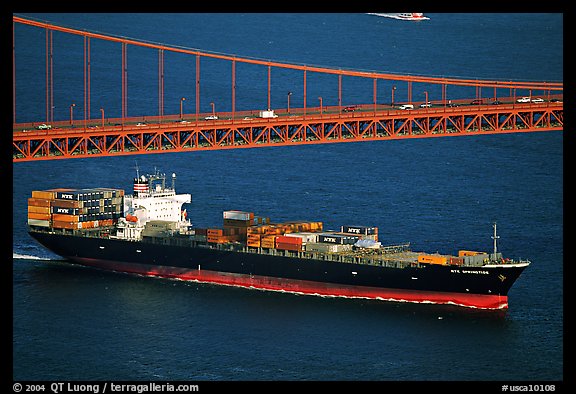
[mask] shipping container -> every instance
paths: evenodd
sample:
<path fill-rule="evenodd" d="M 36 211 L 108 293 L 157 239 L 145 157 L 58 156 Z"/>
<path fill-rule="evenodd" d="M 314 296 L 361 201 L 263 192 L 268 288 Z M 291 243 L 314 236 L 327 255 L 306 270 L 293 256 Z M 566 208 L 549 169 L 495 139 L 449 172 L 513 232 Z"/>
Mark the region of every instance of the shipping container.
<path fill-rule="evenodd" d="M 86 221 L 89 219 L 84 217 L 87 215 L 76 215 L 56 214 L 52 214 L 52 219 L 55 221 L 70 222 L 74 222 L 76 223 L 82 221 Z"/>
<path fill-rule="evenodd" d="M 253 220 L 254 218 L 254 213 L 252 212 L 247 212 L 234 210 L 230 210 L 228 211 L 224 211 L 223 214 L 223 218 L 225 219 L 242 220 L 244 221 L 249 220 Z"/>
<path fill-rule="evenodd" d="M 37 198 L 31 197 L 33 198 L 28 198 L 28 206 L 33 206 L 50 207 L 51 200 L 47 199 Z"/>
<path fill-rule="evenodd" d="M 202 235 L 207 236 L 208 229 L 204 228 L 195 228 L 194 230 L 196 235 Z"/>
<path fill-rule="evenodd" d="M 72 229 L 80 229 L 82 225 L 82 224 L 77 222 L 59 221 L 53 220 L 52 222 L 52 226 L 53 228 Z"/>
<path fill-rule="evenodd" d="M 276 242 L 276 249 L 281 250 L 300 251 L 302 251 L 302 246 L 301 244 L 297 244 L 283 243 Z"/>
<path fill-rule="evenodd" d="M 310 252 L 331 253 L 335 253 L 348 251 L 352 251 L 352 245 L 342 244 L 318 243 L 314 243 L 310 242 L 305 245 L 305 250 Z"/>
<path fill-rule="evenodd" d="M 302 245 L 302 238 L 298 237 L 293 237 L 281 235 L 276 237 L 276 244 L 281 244 Z"/>
<path fill-rule="evenodd" d="M 210 228 L 207 230 L 207 234 L 209 237 L 212 236 L 218 237 L 224 235 L 223 230 L 224 229 L 216 229 Z"/>
<path fill-rule="evenodd" d="M 346 244 L 353 245 L 359 238 L 352 235 L 346 235 L 335 233 L 318 233 L 318 242 L 323 243 L 342 244 Z"/>
<path fill-rule="evenodd" d="M 41 213 L 31 212 L 29 211 L 27 215 L 28 220 L 29 219 L 42 220 L 50 220 L 51 218 L 51 214 L 49 213 Z"/>
<path fill-rule="evenodd" d="M 51 213 L 56 214 L 76 215 L 85 214 L 89 213 L 87 209 L 81 208 L 83 209 L 77 208 L 68 208 L 55 206 L 51 206 L 50 211 L 51 209 Z"/>
<path fill-rule="evenodd" d="M 84 202 L 82 201 L 68 200 L 55 199 L 51 201 L 51 206 L 53 207 L 55 206 L 65 208 L 83 208 L 84 206 Z"/>
<path fill-rule="evenodd" d="M 318 242 L 318 233 L 308 232 L 295 232 L 293 233 L 288 233 L 284 235 L 287 237 L 296 237 L 301 238 L 303 243 L 314 242 Z"/>
<path fill-rule="evenodd" d="M 348 233 L 360 235 L 374 235 L 378 233 L 378 228 L 376 227 L 358 226 L 341 226 L 341 232 L 344 233 Z"/>
<path fill-rule="evenodd" d="M 40 206 L 28 206 L 28 212 L 31 213 L 40 213 L 49 214 L 51 213 L 51 209 L 50 207 Z"/>
<path fill-rule="evenodd" d="M 264 248 L 275 248 L 275 242 L 276 236 L 272 235 L 263 235 L 261 238 L 261 247 Z"/>
<path fill-rule="evenodd" d="M 418 262 L 421 263 L 433 264 L 446 265 L 447 263 L 447 256 L 440 255 L 420 254 L 422 255 L 418 255 Z"/>
<path fill-rule="evenodd" d="M 46 227 L 50 227 L 50 220 L 42 220 L 32 219 L 28 219 L 28 225 Z"/>
<path fill-rule="evenodd" d="M 464 263 L 464 259 L 461 257 L 450 257 L 449 262 L 450 265 L 462 265 Z"/>
<path fill-rule="evenodd" d="M 472 251 L 466 250 L 459 250 L 458 253 L 458 257 L 471 256 L 479 255 L 481 254 L 485 254 L 485 252 Z"/>
<path fill-rule="evenodd" d="M 224 226 L 231 227 L 248 227 L 252 225 L 253 224 L 253 220 L 244 220 L 228 219 L 224 219 L 223 222 Z"/>
<path fill-rule="evenodd" d="M 55 198 L 56 193 L 57 192 L 48 190 L 44 190 L 42 191 L 32 191 L 32 198 L 45 199 L 51 200 Z"/>

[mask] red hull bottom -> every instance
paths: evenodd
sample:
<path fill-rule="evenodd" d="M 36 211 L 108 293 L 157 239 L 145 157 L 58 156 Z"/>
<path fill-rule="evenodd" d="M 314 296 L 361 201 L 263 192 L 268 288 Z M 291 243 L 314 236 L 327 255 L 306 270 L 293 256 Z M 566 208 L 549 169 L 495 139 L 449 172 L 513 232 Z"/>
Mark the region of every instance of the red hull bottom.
<path fill-rule="evenodd" d="M 83 265 L 113 271 L 149 276 L 175 279 L 264 290 L 286 292 L 297 294 L 314 295 L 328 297 L 358 298 L 402 302 L 445 304 L 484 309 L 508 309 L 508 296 L 425 291 L 343 285 L 310 281 L 285 279 L 262 276 L 218 272 L 206 270 L 193 270 L 185 268 L 152 266 L 147 265 L 96 260 L 92 259 L 77 259 L 76 262 Z"/>

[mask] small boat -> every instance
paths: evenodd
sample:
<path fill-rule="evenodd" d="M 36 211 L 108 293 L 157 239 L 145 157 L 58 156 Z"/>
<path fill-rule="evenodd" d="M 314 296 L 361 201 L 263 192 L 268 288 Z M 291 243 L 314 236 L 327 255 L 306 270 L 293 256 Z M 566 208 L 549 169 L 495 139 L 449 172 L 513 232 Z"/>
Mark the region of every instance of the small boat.
<path fill-rule="evenodd" d="M 429 19 L 422 14 L 424 13 L 399 13 L 398 16 L 399 19 L 417 21 L 425 20 Z"/>

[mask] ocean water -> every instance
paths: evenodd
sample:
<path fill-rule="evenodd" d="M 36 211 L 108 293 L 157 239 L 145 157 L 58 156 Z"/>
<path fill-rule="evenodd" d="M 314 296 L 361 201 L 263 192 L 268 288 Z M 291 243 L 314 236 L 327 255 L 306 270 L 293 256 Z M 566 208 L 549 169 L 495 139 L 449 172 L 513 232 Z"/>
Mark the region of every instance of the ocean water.
<path fill-rule="evenodd" d="M 499 381 L 558 382 L 564 380 L 563 219 L 563 132 L 546 132 L 234 150 L 32 162 L 13 164 L 12 302 L 13 312 L 13 380 L 267 381 Z M 329 230 L 348 223 L 377 226 L 383 243 L 410 242 L 415 249 L 453 253 L 460 249 L 491 249 L 492 222 L 498 222 L 499 248 L 505 255 L 533 261 L 509 292 L 509 310 L 493 312 L 448 306 L 312 297 L 119 274 L 69 265 L 40 246 L 26 234 L 26 206 L 32 190 L 60 187 L 120 187 L 130 191 L 136 165 L 143 172 L 160 171 L 177 174 L 177 192 L 193 194 L 187 210 L 194 225 L 219 226 L 223 209 L 249 210 L 273 220 L 318 220 Z M 426 14 L 431 19 L 417 24 L 369 14 L 88 14 L 23 14 L 71 27 L 217 52 L 294 63 L 400 73 L 514 80 L 562 81 L 563 75 L 563 18 L 561 14 Z M 17 25 L 16 30 L 17 121 L 44 119 L 44 56 L 45 34 L 43 30 Z M 55 119 L 69 119 L 69 103 L 76 103 L 75 115 L 82 118 L 82 39 L 55 32 Z M 120 46 L 92 41 L 92 117 L 98 118 L 103 107 L 108 116 L 120 116 Z M 157 52 L 128 47 L 129 115 L 158 114 Z M 180 97 L 188 97 L 185 111 L 194 112 L 195 58 L 166 53 L 165 114 L 179 112 Z M 221 112 L 230 107 L 230 63 L 202 60 L 201 110 L 209 113 L 213 101 Z M 237 65 L 236 110 L 264 108 L 266 104 L 266 69 Z M 293 91 L 291 106 L 302 106 L 302 74 L 273 70 L 272 107 L 284 108 L 288 91 Z M 337 79 L 310 74 L 308 78 L 308 106 L 318 105 L 316 98 L 322 95 L 325 105 L 337 105 Z M 344 80 L 343 104 L 372 102 L 372 81 Z M 378 86 L 378 100 L 389 100 L 392 81 Z M 454 88 L 450 96 L 473 97 L 474 91 Z M 415 97 L 427 88 L 432 97 L 435 87 L 418 86 Z M 405 87 L 398 84 L 397 101 L 405 94 Z"/>

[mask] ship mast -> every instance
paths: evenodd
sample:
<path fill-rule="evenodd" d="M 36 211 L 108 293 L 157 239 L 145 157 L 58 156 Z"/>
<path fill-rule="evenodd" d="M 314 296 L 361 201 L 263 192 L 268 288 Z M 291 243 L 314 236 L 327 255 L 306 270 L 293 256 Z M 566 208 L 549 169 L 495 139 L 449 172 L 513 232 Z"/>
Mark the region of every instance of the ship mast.
<path fill-rule="evenodd" d="M 491 237 L 494 241 L 494 258 L 496 258 L 497 250 L 497 239 L 501 237 L 497 236 L 497 225 L 495 221 L 493 224 L 494 231 L 494 235 Z"/>

